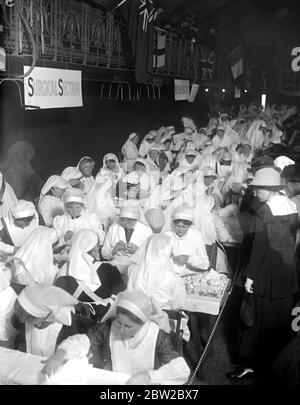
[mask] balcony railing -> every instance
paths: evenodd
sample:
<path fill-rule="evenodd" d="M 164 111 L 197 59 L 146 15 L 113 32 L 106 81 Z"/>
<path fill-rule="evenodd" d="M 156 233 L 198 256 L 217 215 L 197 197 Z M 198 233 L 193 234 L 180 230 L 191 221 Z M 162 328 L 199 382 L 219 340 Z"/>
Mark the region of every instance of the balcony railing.
<path fill-rule="evenodd" d="M 128 41 L 124 40 L 127 34 L 126 25 L 114 15 L 109 15 L 101 10 L 75 0 L 19 0 L 18 5 L 21 12 L 33 32 L 37 54 L 39 60 L 48 60 L 77 65 L 119 70 L 134 71 L 134 65 Z M 166 37 L 166 61 L 165 66 L 153 69 L 155 74 L 191 79 L 210 81 L 217 80 L 230 81 L 230 75 L 228 67 L 224 58 L 216 57 L 212 51 L 200 45 L 195 45 L 191 53 L 191 42 L 169 33 L 163 33 Z M 0 0 L 0 4 L 3 8 L 4 22 L 4 48 L 8 54 L 23 56 L 32 54 L 32 45 L 25 27 L 15 7 L 9 7 L 5 5 L 5 0 Z"/>

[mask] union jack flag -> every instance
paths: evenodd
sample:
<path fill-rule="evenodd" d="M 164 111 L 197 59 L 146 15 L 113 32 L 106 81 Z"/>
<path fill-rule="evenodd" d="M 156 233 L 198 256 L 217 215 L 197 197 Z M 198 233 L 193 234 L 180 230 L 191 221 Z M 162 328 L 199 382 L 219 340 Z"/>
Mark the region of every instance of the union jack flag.
<path fill-rule="evenodd" d="M 148 24 L 154 21 L 155 14 L 155 10 L 153 6 L 153 0 L 142 0 L 140 1 L 139 10 L 139 14 L 143 16 L 143 31 L 146 32 L 147 32 L 148 28 Z"/>
<path fill-rule="evenodd" d="M 201 69 L 202 75 L 201 80 L 206 80 L 213 79 L 213 73 L 215 58 L 215 52 L 209 49 L 202 46 L 199 46 L 200 54 Z"/>

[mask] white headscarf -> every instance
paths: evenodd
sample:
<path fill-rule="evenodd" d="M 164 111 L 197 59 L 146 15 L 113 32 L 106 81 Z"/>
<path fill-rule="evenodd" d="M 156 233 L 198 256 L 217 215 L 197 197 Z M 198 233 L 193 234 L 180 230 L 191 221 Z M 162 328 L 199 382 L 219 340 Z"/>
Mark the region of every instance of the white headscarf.
<path fill-rule="evenodd" d="M 19 200 L 15 206 L 13 207 L 12 211 L 8 213 L 6 222 L 7 229 L 10 236 L 15 247 L 19 247 L 23 245 L 23 244 L 37 227 L 39 226 L 39 222 L 38 213 L 37 213 L 33 203 L 28 201 L 23 200 Z M 14 219 L 30 217 L 32 216 L 33 218 L 29 225 L 24 228 L 21 228 L 15 225 Z"/>
<path fill-rule="evenodd" d="M 67 181 L 71 180 L 72 179 L 80 179 L 82 176 L 82 174 L 78 168 L 70 166 L 71 167 L 68 167 L 62 172 L 61 177 Z"/>
<path fill-rule="evenodd" d="M 105 176 L 98 176 L 95 181 L 91 189 L 86 196 L 86 204 L 87 208 L 90 213 L 95 213 L 99 218 L 102 223 L 103 223 L 110 218 L 112 218 L 116 212 L 115 205 L 111 195 L 111 191 L 114 184 L 111 177 Z"/>
<path fill-rule="evenodd" d="M 47 318 L 47 321 L 52 322 L 58 322 L 65 325 L 71 325 L 71 312 L 75 312 L 74 306 L 79 301 L 61 288 L 51 285 L 52 286 L 31 285 L 24 288 L 19 295 L 17 299 L 19 303 L 26 312 L 35 317 L 43 319 Z"/>
<path fill-rule="evenodd" d="M 154 296 L 162 281 L 166 272 L 172 268 L 171 256 L 172 248 L 172 241 L 170 237 L 164 234 L 154 234 L 149 237 L 131 257 L 132 262 L 138 265 L 140 270 L 136 273 L 135 286 L 136 290 L 139 285 L 144 287 L 144 292 L 150 296 Z"/>
<path fill-rule="evenodd" d="M 132 144 L 132 146 L 136 146 L 131 143 L 133 142 L 131 142 L 134 137 L 137 136 L 137 133 L 134 132 L 130 134 L 127 140 L 122 147 L 122 149 L 121 150 L 124 155 L 126 155 L 126 150 L 127 146 Z"/>
<path fill-rule="evenodd" d="M 58 188 L 65 189 L 69 188 L 69 184 L 68 184 L 67 180 L 62 177 L 57 175 L 53 175 L 52 177 L 51 175 L 44 185 L 41 190 L 40 197 L 44 196 L 45 195 L 50 191 L 52 187 L 56 187 Z"/>
<path fill-rule="evenodd" d="M 81 229 L 75 233 L 71 241 L 71 248 L 69 254 L 69 262 L 68 266 L 67 275 L 74 277 L 76 280 L 85 282 L 90 287 L 94 290 L 101 285 L 101 283 L 96 271 L 99 266 L 99 261 L 95 267 L 94 260 L 92 256 L 87 253 L 94 248 L 99 241 L 98 235 L 94 231 L 87 229 Z"/>
<path fill-rule="evenodd" d="M 54 280 L 56 273 L 53 263 L 53 255 L 52 246 L 57 240 L 57 235 L 54 229 L 42 226 L 39 226 L 30 236 L 15 255 L 15 259 L 19 259 L 16 263 L 16 271 L 15 276 L 17 277 L 20 273 L 28 272 L 35 283 L 43 284 L 52 284 Z"/>
<path fill-rule="evenodd" d="M 77 168 L 80 170 L 80 164 L 84 161 L 82 160 L 88 159 L 89 161 L 93 161 L 94 163 L 94 159 L 89 156 L 85 156 L 81 158 L 78 163 L 76 167 Z"/>
<path fill-rule="evenodd" d="M 119 161 L 116 155 L 112 153 L 107 153 L 109 154 L 104 155 L 103 159 L 103 163 L 101 168 L 99 172 L 99 174 L 104 174 L 104 172 L 113 173 L 117 173 L 121 170 L 124 171 L 120 168 Z M 114 160 L 116 163 L 115 168 L 112 170 L 108 169 L 107 167 L 107 163 L 105 163 L 109 160 Z"/>

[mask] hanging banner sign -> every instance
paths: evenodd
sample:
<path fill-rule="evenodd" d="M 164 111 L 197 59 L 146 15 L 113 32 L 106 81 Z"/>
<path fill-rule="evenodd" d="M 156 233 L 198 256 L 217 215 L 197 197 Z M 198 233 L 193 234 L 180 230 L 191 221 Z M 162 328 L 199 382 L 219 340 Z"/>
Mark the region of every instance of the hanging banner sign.
<path fill-rule="evenodd" d="M 199 88 L 199 85 L 197 84 L 193 84 L 191 90 L 188 101 L 190 102 L 194 102 L 195 99 Z"/>
<path fill-rule="evenodd" d="M 24 77 L 24 103 L 26 109 L 38 108 L 43 109 L 74 107 L 83 107 L 82 94 L 82 84 L 81 71 L 73 70 L 35 67 L 28 77 Z M 24 66 L 24 73 L 28 72 L 29 66 Z"/>
<path fill-rule="evenodd" d="M 182 80 L 174 79 L 174 87 L 175 97 L 175 101 L 186 100 L 190 99 L 189 98 L 190 92 L 189 81 L 187 80 Z"/>

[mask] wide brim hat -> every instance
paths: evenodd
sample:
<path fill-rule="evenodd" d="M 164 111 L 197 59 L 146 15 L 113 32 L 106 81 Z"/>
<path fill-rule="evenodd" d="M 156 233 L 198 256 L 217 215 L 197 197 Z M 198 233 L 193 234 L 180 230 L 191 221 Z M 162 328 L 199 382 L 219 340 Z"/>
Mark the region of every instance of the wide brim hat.
<path fill-rule="evenodd" d="M 266 167 L 268 168 L 262 168 L 256 171 L 252 182 L 251 185 L 252 186 L 259 188 L 264 188 L 275 187 L 279 189 L 284 187 L 281 185 L 280 174 L 277 169 L 270 167 Z"/>

